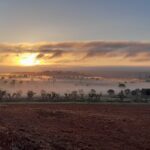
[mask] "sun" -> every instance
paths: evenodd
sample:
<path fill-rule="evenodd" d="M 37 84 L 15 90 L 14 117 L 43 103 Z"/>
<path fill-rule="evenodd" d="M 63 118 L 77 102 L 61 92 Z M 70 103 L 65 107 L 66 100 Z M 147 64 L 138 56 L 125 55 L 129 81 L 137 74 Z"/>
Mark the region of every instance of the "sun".
<path fill-rule="evenodd" d="M 37 56 L 37 54 L 27 54 L 25 55 L 24 55 L 20 58 L 19 63 L 20 65 L 25 66 L 33 66 L 41 64 L 40 63 L 40 61 L 36 58 Z"/>

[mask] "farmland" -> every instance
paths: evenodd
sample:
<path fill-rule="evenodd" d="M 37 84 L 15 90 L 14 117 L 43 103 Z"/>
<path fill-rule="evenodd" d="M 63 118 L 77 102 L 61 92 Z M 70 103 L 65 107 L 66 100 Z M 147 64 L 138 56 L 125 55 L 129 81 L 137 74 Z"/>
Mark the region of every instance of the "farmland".
<path fill-rule="evenodd" d="M 50 150 L 48 149 L 57 150 L 63 149 L 68 150 L 77 149 L 96 150 L 100 149 L 105 150 L 118 150 L 122 149 L 135 150 L 148 149 L 150 146 L 150 106 L 145 104 L 123 104 L 125 105 L 117 104 L 51 104 L 11 104 L 7 105 L 2 104 L 4 105 L 0 105 L 0 150 L 10 150 L 14 149 L 25 150 L 23 149 L 30 150 L 39 149 Z"/>

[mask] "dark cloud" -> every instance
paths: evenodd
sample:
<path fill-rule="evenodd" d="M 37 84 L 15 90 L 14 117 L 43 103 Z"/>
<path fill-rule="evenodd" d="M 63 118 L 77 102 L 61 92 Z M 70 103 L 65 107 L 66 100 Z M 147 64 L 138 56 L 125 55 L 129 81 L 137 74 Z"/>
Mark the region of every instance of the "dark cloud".
<path fill-rule="evenodd" d="M 51 59 L 55 58 L 60 57 L 64 54 L 62 53 L 66 53 L 64 51 L 59 50 L 55 51 L 54 51 L 51 57 L 50 55 L 48 58 Z"/>
<path fill-rule="evenodd" d="M 39 59 L 43 58 L 45 55 L 43 54 L 38 54 L 36 58 Z"/>

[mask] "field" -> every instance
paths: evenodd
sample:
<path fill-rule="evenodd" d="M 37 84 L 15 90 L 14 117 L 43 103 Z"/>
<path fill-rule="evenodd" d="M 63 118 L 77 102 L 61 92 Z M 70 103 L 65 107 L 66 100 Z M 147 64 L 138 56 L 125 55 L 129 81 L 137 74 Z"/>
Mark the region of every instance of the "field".
<path fill-rule="evenodd" d="M 148 150 L 150 147 L 150 105 L 134 104 L 126 104 L 122 105 L 118 104 L 55 104 L 12 104 L 6 105 L 2 104 L 4 105 L 0 105 L 0 150 Z"/>
<path fill-rule="evenodd" d="M 38 76 L 30 75 L 32 76 L 23 77 L 22 78 L 23 74 L 19 75 L 15 74 L 14 76 L 0 74 L 0 90 L 6 90 L 7 92 L 12 94 L 20 91 L 22 97 L 25 97 L 28 91 L 31 90 L 35 92 L 35 97 L 39 96 L 41 95 L 41 91 L 44 90 L 47 92 L 55 92 L 61 95 L 64 95 L 64 93 L 71 93 L 72 91 L 76 91 L 83 90 L 85 94 L 89 93 L 91 89 L 95 89 L 98 93 L 107 94 L 108 89 L 114 89 L 114 90 L 116 94 L 120 92 L 121 90 L 128 89 L 133 90 L 137 89 L 137 87 L 140 89 L 145 88 L 149 88 L 150 84 L 150 82 L 146 82 L 145 79 L 131 78 L 103 78 L 99 76 L 98 77 L 94 77 L 90 76 L 88 77 L 80 76 L 82 77 L 75 76 L 74 75 L 72 79 L 70 75 L 69 75 L 65 78 L 63 75 L 60 79 L 60 77 L 54 76 L 54 78 L 50 76 L 44 76 L 40 75 Z M 123 88 L 118 86 L 119 84 L 120 83 L 124 83 L 125 87 Z"/>

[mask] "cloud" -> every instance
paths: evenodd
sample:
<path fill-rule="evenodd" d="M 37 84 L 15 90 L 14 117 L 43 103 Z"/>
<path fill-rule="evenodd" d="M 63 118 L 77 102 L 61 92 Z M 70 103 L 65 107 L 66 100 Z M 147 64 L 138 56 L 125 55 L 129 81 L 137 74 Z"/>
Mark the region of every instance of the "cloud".
<path fill-rule="evenodd" d="M 65 52 L 60 50 L 57 50 L 53 51 L 53 52 L 52 56 L 47 57 L 50 59 L 61 57 Z"/>
<path fill-rule="evenodd" d="M 42 54 L 39 54 L 35 57 L 38 59 L 40 59 L 44 57 L 45 55 L 41 53 Z"/>
<path fill-rule="evenodd" d="M 111 58 L 120 57 L 123 59 L 130 59 L 130 61 L 149 61 L 150 51 L 150 42 L 141 42 L 115 41 L 89 41 L 87 42 L 53 42 L 45 43 L 25 44 L 0 44 L 0 55 L 2 55 L 2 53 L 10 54 L 14 54 L 18 55 L 24 53 L 38 53 L 37 58 L 38 59 L 45 59 L 49 60 L 52 59 L 66 57 L 64 56 L 70 54 L 73 56 L 77 57 L 82 55 L 81 59 L 78 60 L 85 60 L 93 58 L 99 58 L 106 57 Z M 77 59 L 73 59 L 71 60 L 75 60 Z M 66 60 L 62 60 L 62 62 L 64 61 Z M 69 59 L 68 62 L 70 61 Z"/>

